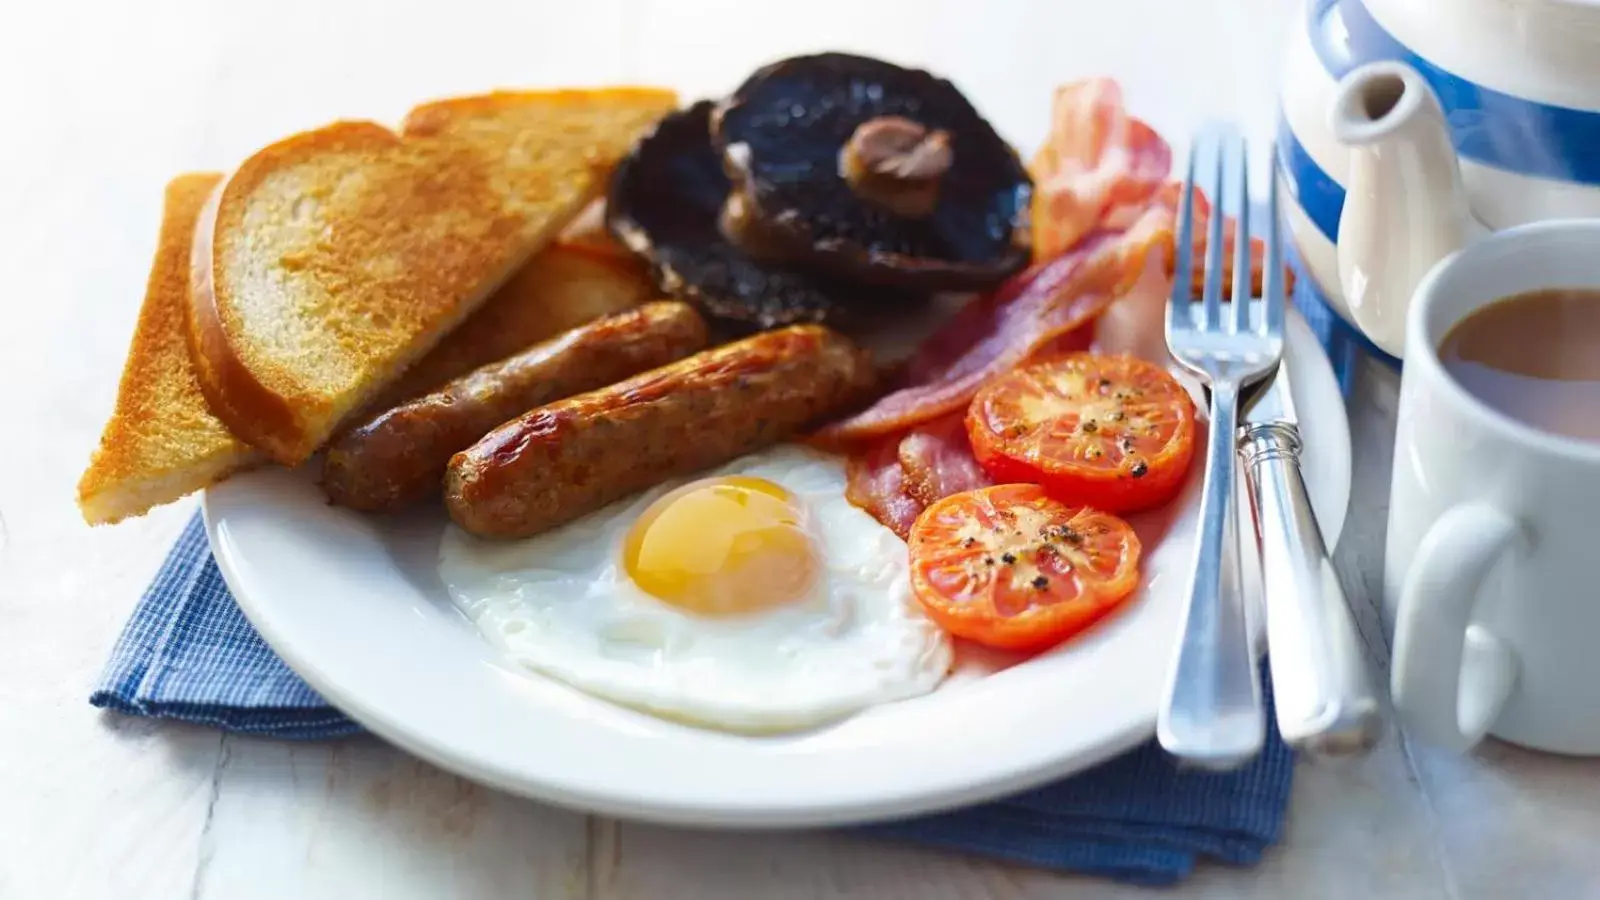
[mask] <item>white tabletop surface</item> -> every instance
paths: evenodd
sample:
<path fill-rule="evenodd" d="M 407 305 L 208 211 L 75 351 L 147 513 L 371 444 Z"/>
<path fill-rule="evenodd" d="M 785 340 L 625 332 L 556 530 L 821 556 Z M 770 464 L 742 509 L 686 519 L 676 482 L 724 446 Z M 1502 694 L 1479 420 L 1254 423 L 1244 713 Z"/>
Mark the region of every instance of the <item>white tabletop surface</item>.
<path fill-rule="evenodd" d="M 340 116 L 395 120 L 418 99 L 504 86 L 640 81 L 670 83 L 691 93 L 723 91 L 760 62 L 803 49 L 857 48 L 944 70 L 1023 146 L 1042 136 L 1050 86 L 1073 77 L 1106 73 L 1122 80 L 1133 108 L 1174 139 L 1205 117 L 1228 114 L 1269 135 L 1280 44 L 1299 0 L 1040 0 L 1036 3 L 690 0 L 219 3 L 191 0 L 69 5 L 17 0 L 0 5 L 0 376 L 7 393 L 0 456 L 0 513 L 9 539 L 0 554 L 0 898 L 556 898 L 1017 898 L 1137 896 L 1138 890 L 820 833 L 743 835 L 679 831 L 587 817 L 493 794 L 368 739 L 303 745 L 233 737 L 207 729 L 99 714 L 85 697 L 135 599 L 193 508 L 186 502 L 116 528 L 89 530 L 72 507 L 73 487 L 110 406 L 154 242 L 163 182 L 179 170 L 224 168 L 266 141 Z M 1348 769 L 1299 768 L 1284 840 L 1250 871 L 1206 865 L 1177 893 L 1206 898 L 1600 897 L 1600 766 L 1496 746 L 1456 759 L 1391 734 L 1373 757 Z M 1356 484 L 1339 562 L 1352 598 L 1368 609 L 1379 581 L 1396 378 L 1372 364 L 1351 400 Z M 1363 623 L 1375 660 L 1386 656 L 1375 613 Z"/>

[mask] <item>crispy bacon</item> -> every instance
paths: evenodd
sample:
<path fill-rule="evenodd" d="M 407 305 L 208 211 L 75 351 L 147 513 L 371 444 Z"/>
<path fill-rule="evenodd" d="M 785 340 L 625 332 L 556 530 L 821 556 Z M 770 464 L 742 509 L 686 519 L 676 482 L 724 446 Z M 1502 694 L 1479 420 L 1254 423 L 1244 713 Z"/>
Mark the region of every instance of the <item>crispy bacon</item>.
<path fill-rule="evenodd" d="M 1122 228 L 1138 217 L 1169 176 L 1172 152 L 1164 140 L 1149 125 L 1127 114 L 1117 82 L 1098 77 L 1058 87 L 1053 97 L 1049 135 L 1029 166 L 1035 182 L 1033 221 L 1035 258 L 1050 259 L 1066 251 L 1098 227 Z"/>
<path fill-rule="evenodd" d="M 911 527 L 924 508 L 922 504 L 908 494 L 898 452 L 900 436 L 892 435 L 876 442 L 864 452 L 853 455 L 848 462 L 846 498 L 852 504 L 864 510 L 904 539 L 908 538 Z"/>
<path fill-rule="evenodd" d="M 1198 188 L 1195 192 L 1194 265 L 1192 276 L 1192 291 L 1197 296 L 1202 292 L 1204 281 L 1204 262 L 1212 204 Z M 1225 272 L 1224 289 L 1225 297 L 1231 290 L 1234 266 L 1234 249 L 1236 244 L 1237 220 L 1229 215 L 1223 223 Z M 1250 247 L 1252 295 L 1259 296 L 1262 290 L 1265 261 L 1265 243 L 1258 238 L 1252 238 Z M 1181 182 L 1173 182 L 1164 186 L 1154 199 L 1154 203 L 1170 211 L 1174 218 L 1172 229 L 1176 230 L 1175 219 L 1182 188 Z M 1294 273 L 1285 262 L 1285 290 L 1292 293 L 1294 282 Z M 1169 254 L 1167 264 L 1167 273 L 1170 278 L 1174 273 L 1174 258 Z M 1264 225 L 1259 221 L 1254 221 L 1252 230 L 1259 231 Z"/>
<path fill-rule="evenodd" d="M 846 498 L 905 539 L 925 506 L 952 494 L 992 484 L 973 456 L 961 413 L 946 416 L 906 433 L 883 437 L 849 459 Z"/>
<path fill-rule="evenodd" d="M 816 437 L 824 446 L 853 447 L 886 435 L 901 432 L 962 408 L 993 374 L 1009 370 L 1046 346 L 1056 349 L 1087 348 L 1091 335 L 1083 328 L 1136 280 L 1151 249 L 1171 232 L 1145 226 L 1143 218 L 1126 232 L 1096 232 L 1068 253 L 1016 276 L 992 295 L 972 301 L 921 347 L 905 368 L 905 385 L 856 415 L 823 428 Z"/>
<path fill-rule="evenodd" d="M 974 457 L 964 423 L 964 413 L 954 413 L 926 424 L 910 432 L 900 439 L 897 454 L 907 493 L 924 507 L 952 494 L 993 484 Z"/>

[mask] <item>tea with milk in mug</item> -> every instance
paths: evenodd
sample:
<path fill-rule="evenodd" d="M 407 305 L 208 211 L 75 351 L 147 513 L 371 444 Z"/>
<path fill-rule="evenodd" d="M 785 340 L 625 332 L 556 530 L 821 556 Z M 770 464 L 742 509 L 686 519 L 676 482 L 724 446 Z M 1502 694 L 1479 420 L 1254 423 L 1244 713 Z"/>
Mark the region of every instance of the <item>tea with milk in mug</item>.
<path fill-rule="evenodd" d="M 1548 288 L 1512 295 L 1476 310 L 1448 330 L 1438 353 L 1447 372 L 1470 393 L 1496 410 L 1543 431 L 1600 442 L 1600 288 Z"/>

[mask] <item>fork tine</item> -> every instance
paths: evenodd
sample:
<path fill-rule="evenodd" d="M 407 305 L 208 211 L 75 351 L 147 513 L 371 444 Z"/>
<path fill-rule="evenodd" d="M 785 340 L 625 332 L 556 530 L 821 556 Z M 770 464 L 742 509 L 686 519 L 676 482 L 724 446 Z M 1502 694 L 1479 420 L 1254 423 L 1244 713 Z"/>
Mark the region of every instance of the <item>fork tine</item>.
<path fill-rule="evenodd" d="M 1263 298 L 1265 309 L 1263 325 L 1265 334 L 1269 337 L 1277 337 L 1283 334 L 1286 304 L 1281 239 L 1281 220 L 1279 214 L 1279 180 L 1274 166 L 1269 183 L 1267 196 L 1266 221 L 1263 226 L 1264 251 Z M 1272 159 L 1276 161 L 1276 145 L 1272 149 Z"/>
<path fill-rule="evenodd" d="M 1202 329 L 1211 333 L 1221 329 L 1221 299 L 1224 276 L 1223 234 L 1225 173 L 1229 150 L 1233 143 L 1232 135 L 1224 135 L 1215 142 L 1215 162 L 1209 197 L 1211 204 L 1211 216 L 1208 226 L 1207 250 L 1205 257 L 1205 277 L 1203 291 Z"/>
<path fill-rule="evenodd" d="M 1178 232 L 1175 239 L 1174 260 L 1174 278 L 1167 311 L 1167 327 L 1169 331 L 1176 329 L 1188 330 L 1194 327 L 1191 310 L 1194 260 L 1193 245 L 1193 222 L 1196 157 L 1199 147 L 1198 143 L 1190 149 L 1187 170 L 1180 195 L 1177 217 Z"/>
<path fill-rule="evenodd" d="M 1243 141 L 1229 143 L 1237 150 L 1238 157 L 1235 167 L 1238 181 L 1235 187 L 1236 205 L 1236 222 L 1231 319 L 1229 331 L 1233 333 L 1246 333 L 1250 331 L 1252 286 L 1250 259 L 1250 235 L 1249 158 L 1248 147 Z"/>

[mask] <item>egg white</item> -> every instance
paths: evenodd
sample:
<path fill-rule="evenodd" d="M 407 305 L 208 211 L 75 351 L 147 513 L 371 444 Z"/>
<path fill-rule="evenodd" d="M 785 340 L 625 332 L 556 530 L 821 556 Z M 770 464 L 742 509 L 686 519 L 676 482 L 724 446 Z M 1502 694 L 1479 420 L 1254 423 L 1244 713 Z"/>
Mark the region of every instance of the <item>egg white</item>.
<path fill-rule="evenodd" d="M 489 641 L 517 663 L 588 693 L 670 718 L 737 731 L 772 731 L 802 728 L 841 718 L 867 707 L 932 691 L 951 667 L 951 644 L 945 633 L 925 617 L 910 593 L 906 545 L 891 531 L 845 499 L 846 473 L 842 459 L 799 446 L 784 445 L 690 478 L 674 480 L 545 534 L 514 542 L 481 541 L 452 526 L 441 541 L 439 570 L 453 600 Z M 622 548 L 630 527 L 653 500 L 690 481 L 733 474 L 763 478 L 787 488 L 803 506 L 822 568 L 809 594 L 797 601 L 738 616 L 707 617 L 680 610 L 638 589 L 621 566 Z"/>

